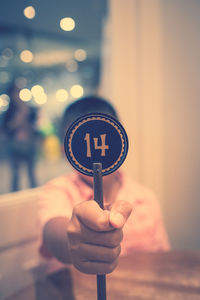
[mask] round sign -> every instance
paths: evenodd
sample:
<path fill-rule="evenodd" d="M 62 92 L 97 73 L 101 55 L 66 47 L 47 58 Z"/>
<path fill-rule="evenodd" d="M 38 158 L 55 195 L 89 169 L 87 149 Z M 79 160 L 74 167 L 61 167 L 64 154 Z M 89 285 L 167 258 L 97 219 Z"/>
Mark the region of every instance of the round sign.
<path fill-rule="evenodd" d="M 102 163 L 102 175 L 107 175 L 113 172 L 119 168 L 125 159 L 128 151 L 128 140 L 126 132 L 120 123 L 112 117 L 108 115 L 100 113 L 94 113 L 92 114 L 88 114 L 77 119 L 69 128 L 66 134 L 64 142 L 64 147 L 66 155 L 69 161 L 75 169 L 84 174 L 91 176 L 93 176 L 93 163 Z"/>

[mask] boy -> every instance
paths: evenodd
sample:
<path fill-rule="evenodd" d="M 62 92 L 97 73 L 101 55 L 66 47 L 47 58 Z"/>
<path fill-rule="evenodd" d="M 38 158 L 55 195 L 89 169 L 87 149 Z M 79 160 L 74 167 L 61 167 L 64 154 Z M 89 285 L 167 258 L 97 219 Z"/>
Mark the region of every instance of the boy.
<path fill-rule="evenodd" d="M 74 171 L 70 174 L 62 176 L 53 180 L 45 186 L 44 190 L 43 205 L 41 209 L 41 218 L 44 225 L 43 232 L 43 243 L 42 252 L 47 253 L 47 248 L 51 255 L 64 264 L 71 263 L 78 269 L 83 272 L 91 274 L 104 274 L 112 272 L 117 265 L 118 258 L 120 254 L 125 255 L 132 251 L 136 251 L 140 250 L 147 251 L 169 250 L 169 245 L 158 204 L 153 193 L 145 187 L 131 180 L 120 169 L 109 175 L 103 177 L 104 207 L 103 211 L 93 199 L 93 178 Z M 98 97 L 90 96 L 78 100 L 69 105 L 65 111 L 62 123 L 63 135 L 74 120 L 83 115 L 93 112 L 100 112 L 108 114 L 117 119 L 117 114 L 112 105 L 107 101 Z"/>

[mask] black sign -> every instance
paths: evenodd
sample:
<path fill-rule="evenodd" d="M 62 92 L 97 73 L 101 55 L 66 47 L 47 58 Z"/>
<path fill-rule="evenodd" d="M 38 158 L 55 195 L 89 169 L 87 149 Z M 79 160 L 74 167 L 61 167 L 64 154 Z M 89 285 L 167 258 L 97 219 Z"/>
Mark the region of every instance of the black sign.
<path fill-rule="evenodd" d="M 68 159 L 72 166 L 80 172 L 93 177 L 93 163 L 102 163 L 102 175 L 107 175 L 119 168 L 125 159 L 128 151 L 128 140 L 126 132 L 120 123 L 112 117 L 108 115 L 100 113 L 86 115 L 78 119 L 71 125 L 66 134 L 64 144 L 65 152 Z"/>

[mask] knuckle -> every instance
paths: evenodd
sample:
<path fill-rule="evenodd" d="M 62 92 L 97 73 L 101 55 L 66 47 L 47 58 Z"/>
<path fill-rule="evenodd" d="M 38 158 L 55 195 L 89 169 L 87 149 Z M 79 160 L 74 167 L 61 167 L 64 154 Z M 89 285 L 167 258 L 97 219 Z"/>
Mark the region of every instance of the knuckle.
<path fill-rule="evenodd" d="M 109 252 L 107 256 L 108 261 L 113 262 L 117 259 L 121 251 L 121 246 L 120 246 L 113 248 L 109 249 Z"/>
<path fill-rule="evenodd" d="M 132 207 L 131 203 L 125 200 L 120 200 L 118 203 L 119 210 L 120 208 L 123 212 L 124 208 L 129 209 L 133 208 Z"/>
<path fill-rule="evenodd" d="M 97 268 L 96 264 L 90 261 L 85 262 L 80 260 L 78 261 L 73 262 L 73 265 L 81 272 L 88 274 L 97 274 L 101 268 L 98 266 Z"/>
<path fill-rule="evenodd" d="M 121 242 L 123 238 L 123 233 L 121 229 L 117 230 L 113 233 L 113 234 L 110 240 L 111 247 L 115 247 L 119 246 L 119 245 Z"/>
<path fill-rule="evenodd" d="M 118 260 L 113 261 L 112 263 L 108 264 L 106 268 L 105 273 L 108 274 L 114 271 L 114 270 L 117 266 L 118 262 Z"/>
<path fill-rule="evenodd" d="M 131 213 L 133 208 L 133 207 L 131 203 L 125 200 L 120 200 L 119 202 L 118 200 L 117 206 L 117 210 L 127 219 Z"/>
<path fill-rule="evenodd" d="M 72 244 L 71 246 L 70 244 L 70 254 L 72 263 L 76 268 L 80 270 L 80 268 L 83 268 L 83 260 L 82 255 L 80 251 L 78 246 L 76 244 Z"/>

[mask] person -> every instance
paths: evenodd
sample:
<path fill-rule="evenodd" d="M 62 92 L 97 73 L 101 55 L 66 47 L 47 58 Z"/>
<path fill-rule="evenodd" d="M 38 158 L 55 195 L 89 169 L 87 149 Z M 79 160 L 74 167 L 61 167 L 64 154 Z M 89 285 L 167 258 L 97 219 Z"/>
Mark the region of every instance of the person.
<path fill-rule="evenodd" d="M 19 88 L 15 84 L 11 84 L 8 93 L 10 97 L 10 102 L 8 110 L 5 113 L 2 126 L 5 134 L 8 139 L 8 152 L 11 168 L 12 173 L 11 186 L 11 191 L 15 192 L 20 189 L 19 181 L 20 177 L 19 174 L 21 165 L 24 164 L 26 165 L 29 182 L 31 188 L 37 187 L 37 184 L 34 170 L 35 162 L 36 146 L 37 132 L 36 125 L 37 117 L 37 113 L 36 109 L 28 105 L 22 101 L 19 97 Z"/>
<path fill-rule="evenodd" d="M 72 263 L 79 271 L 90 274 L 104 274 L 112 272 L 116 268 L 119 255 L 125 255 L 133 251 L 167 251 L 170 247 L 166 231 L 163 222 L 161 211 L 157 200 L 153 192 L 146 187 L 133 180 L 119 168 L 116 172 L 103 177 L 104 210 L 103 211 L 93 199 L 93 178 L 77 172 L 75 170 L 52 180 L 44 186 L 40 212 L 40 220 L 43 225 L 42 238 L 42 244 L 40 250 L 41 254 L 49 258 L 53 257 L 64 264 Z M 93 112 L 107 113 L 118 120 L 118 116 L 113 106 L 109 101 L 95 96 L 89 96 L 77 100 L 71 104 L 66 108 L 62 122 L 62 128 L 63 134 L 74 120 L 83 115 Z"/>

